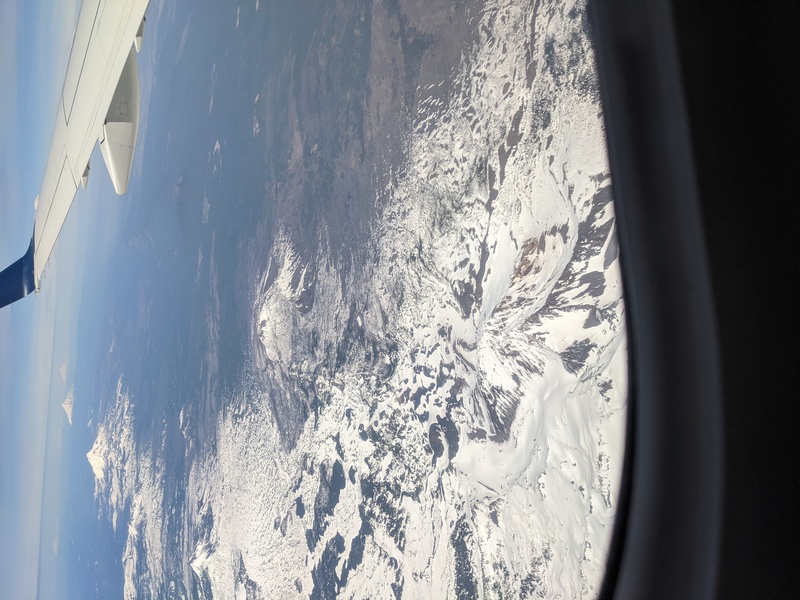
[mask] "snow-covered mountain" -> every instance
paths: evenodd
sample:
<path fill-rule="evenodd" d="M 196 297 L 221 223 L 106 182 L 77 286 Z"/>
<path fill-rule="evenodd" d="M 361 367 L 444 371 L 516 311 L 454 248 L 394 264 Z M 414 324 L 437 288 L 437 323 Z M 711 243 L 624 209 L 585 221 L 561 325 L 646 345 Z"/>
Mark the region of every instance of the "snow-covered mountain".
<path fill-rule="evenodd" d="M 75 396 L 74 385 L 73 385 L 67 395 L 67 396 L 61 406 L 65 412 L 70 428 L 73 424 L 72 417 L 74 408 Z"/>
<path fill-rule="evenodd" d="M 190 493 L 200 502 L 193 520 L 214 524 L 199 535 L 191 566 L 206 588 L 222 596 L 249 589 L 286 598 L 298 593 L 321 597 L 593 597 L 599 588 L 612 527 L 623 452 L 627 372 L 622 293 L 602 121 L 591 50 L 580 3 L 550 3 L 536 12 L 523 2 L 488 2 L 475 24 L 476 38 L 453 73 L 448 95 L 435 85 L 416 89 L 419 106 L 408 141 L 408 162 L 376 197 L 379 215 L 370 244 L 376 260 L 342 274 L 336 251 L 323 239 L 313 260 L 304 262 L 288 231 L 280 234 L 269 258 L 255 306 L 254 357 L 266 391 L 247 394 L 218 420 L 216 452 L 193 468 Z M 311 413 L 296 439 L 289 435 L 288 414 Z"/>
<path fill-rule="evenodd" d="M 621 279 L 601 109 L 583 1 L 528 2 L 489 0 L 443 7 L 437 23 L 449 23 L 447 10 L 465 10 L 468 42 L 441 42 L 424 31 L 425 13 L 410 1 L 402 19 L 381 2 L 372 2 L 371 55 L 362 105 L 346 114 L 363 120 L 345 131 L 360 131 L 360 140 L 340 140 L 342 176 L 369 163 L 368 223 L 352 254 L 330 220 L 315 214 L 313 228 L 292 213 L 270 220 L 272 246 L 247 259 L 258 265 L 258 277 L 249 284 L 251 332 L 247 367 L 239 387 L 204 405 L 188 403 L 174 410 L 182 464 L 171 482 L 165 449 L 168 427 L 138 437 L 133 398 L 120 377 L 115 400 L 100 414 L 96 440 L 89 454 L 100 517 L 127 531 L 124 564 L 127 595 L 269 598 L 592 598 L 600 586 L 616 508 L 626 421 L 627 361 Z M 204 393 L 219 389 L 221 311 L 213 246 L 206 256 L 198 252 L 196 282 L 209 270 L 208 345 L 202 349 L 201 384 Z M 297 129 L 282 152 L 309 195 L 317 191 L 309 165 L 332 146 L 306 143 Z M 224 167 L 218 141 L 208 167 L 220 183 L 236 171 L 234 135 L 226 140 Z M 389 119 L 396 119 L 398 140 L 381 147 L 375 138 Z M 321 42 L 309 60 L 324 65 L 336 49 Z M 283 130 L 267 116 L 252 137 Z M 198 194 L 203 227 L 209 227 L 210 200 Z M 277 198 L 288 189 L 287 178 L 265 186 Z M 414 86 L 391 75 L 401 61 Z M 386 116 L 397 97 L 408 114 Z M 397 145 L 402 161 L 375 150 Z M 388 39 L 403 51 L 395 55 L 378 45 Z M 297 121 L 301 101 L 284 100 Z M 186 488 L 166 499 L 165 485 Z M 361 36 L 370 11 L 355 26 Z"/>
<path fill-rule="evenodd" d="M 115 401 L 110 404 L 98 426 L 96 440 L 86 456 L 95 476 L 95 497 L 100 519 L 109 519 L 115 529 L 127 530 L 125 548 L 121 560 L 125 575 L 124 598 L 138 598 L 147 590 L 151 597 L 157 597 L 163 582 L 163 564 L 167 543 L 162 504 L 164 500 L 163 483 L 164 468 L 161 448 L 136 443 L 133 415 L 133 402 L 121 375 L 117 384 Z"/>

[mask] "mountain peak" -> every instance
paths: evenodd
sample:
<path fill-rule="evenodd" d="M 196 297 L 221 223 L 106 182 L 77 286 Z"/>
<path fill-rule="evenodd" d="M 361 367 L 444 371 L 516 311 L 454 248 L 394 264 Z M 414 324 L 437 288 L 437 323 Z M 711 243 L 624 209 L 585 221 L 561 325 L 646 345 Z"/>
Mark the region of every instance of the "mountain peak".
<path fill-rule="evenodd" d="M 70 390 L 66 398 L 61 406 L 64 410 L 68 420 L 70 427 L 72 427 L 73 423 L 72 417 L 75 399 L 74 390 L 74 385 Z"/>

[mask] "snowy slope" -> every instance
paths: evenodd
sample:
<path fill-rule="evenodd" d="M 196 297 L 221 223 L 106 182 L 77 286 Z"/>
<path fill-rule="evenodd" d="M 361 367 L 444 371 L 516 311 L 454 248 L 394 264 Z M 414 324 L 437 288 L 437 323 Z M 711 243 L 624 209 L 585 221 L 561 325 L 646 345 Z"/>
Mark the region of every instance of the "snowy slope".
<path fill-rule="evenodd" d="M 602 122 L 585 22 L 569 3 L 550 3 L 532 18 L 531 7 L 514 2 L 489 2 L 475 28 L 480 34 L 454 74 L 454 94 L 444 98 L 434 88 L 417 90 L 420 107 L 409 142 L 408 163 L 380 195 L 380 217 L 374 228 L 375 263 L 343 277 L 334 251 L 322 244 L 313 264 L 304 265 L 288 234 L 277 237 L 254 309 L 257 365 L 269 385 L 265 393 L 247 394 L 217 422 L 217 453 L 194 466 L 191 494 L 201 502 L 193 520 L 214 523 L 199 536 L 191 564 L 202 587 L 220 597 L 251 593 L 277 597 L 310 594 L 317 597 L 594 597 L 600 584 L 613 521 L 623 450 L 627 373 L 623 303 Z M 280 421 L 298 397 L 313 415 L 288 453 L 280 434 Z M 303 301 L 313 283 L 315 301 L 310 306 Z"/>

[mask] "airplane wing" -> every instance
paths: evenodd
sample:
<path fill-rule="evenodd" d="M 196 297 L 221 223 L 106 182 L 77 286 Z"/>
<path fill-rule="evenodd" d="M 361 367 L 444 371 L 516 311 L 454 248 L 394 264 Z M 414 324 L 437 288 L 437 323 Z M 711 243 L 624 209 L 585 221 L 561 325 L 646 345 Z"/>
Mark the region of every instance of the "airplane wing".
<path fill-rule="evenodd" d="M 96 143 L 100 144 L 101 151 L 117 194 L 122 195 L 126 192 L 132 165 L 138 129 L 140 92 L 137 57 L 143 34 L 145 12 L 150 0 L 84 0 L 77 24 L 41 189 L 35 201 L 35 221 L 33 239 L 26 255 L 0 274 L 0 308 L 22 298 L 39 287 L 41 278 L 78 189 L 78 185 L 86 186 L 90 172 L 89 159 Z"/>

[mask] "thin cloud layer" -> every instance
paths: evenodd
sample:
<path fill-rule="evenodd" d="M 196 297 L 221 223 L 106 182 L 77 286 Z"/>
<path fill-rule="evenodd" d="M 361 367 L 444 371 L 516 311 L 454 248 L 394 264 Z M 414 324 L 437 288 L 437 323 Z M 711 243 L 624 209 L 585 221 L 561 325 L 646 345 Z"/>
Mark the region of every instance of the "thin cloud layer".
<path fill-rule="evenodd" d="M 78 0 L 13 0 L 0 3 L 0 270 L 24 253 L 33 228 L 33 201 L 39 189 L 75 23 Z M 0 537 L 5 541 L 0 547 L 0 596 L 12 598 L 34 597 L 36 593 L 39 560 L 42 484 L 49 389 L 32 389 L 32 381 L 49 382 L 54 368 L 49 362 L 52 355 L 54 326 L 61 315 L 70 314 L 69 309 L 43 294 L 36 299 L 0 311 Z"/>

